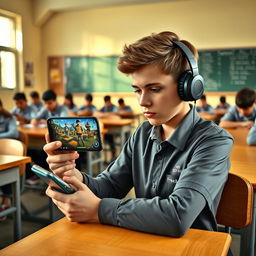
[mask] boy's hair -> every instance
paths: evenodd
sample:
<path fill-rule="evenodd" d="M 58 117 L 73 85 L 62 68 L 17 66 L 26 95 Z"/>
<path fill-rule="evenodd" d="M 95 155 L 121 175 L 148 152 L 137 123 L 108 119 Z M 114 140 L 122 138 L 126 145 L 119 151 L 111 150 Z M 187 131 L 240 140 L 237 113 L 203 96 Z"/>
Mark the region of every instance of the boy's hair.
<path fill-rule="evenodd" d="M 220 98 L 220 102 L 224 104 L 225 102 L 226 104 L 226 97 L 225 96 L 221 96 Z"/>
<path fill-rule="evenodd" d="M 57 97 L 55 92 L 54 91 L 49 89 L 50 90 L 45 91 L 42 96 L 42 98 L 44 101 L 51 100 L 56 100 Z"/>
<path fill-rule="evenodd" d="M 124 99 L 123 98 L 119 98 L 118 103 L 121 104 L 119 105 L 124 104 Z"/>
<path fill-rule="evenodd" d="M 109 102 L 111 99 L 112 98 L 108 95 L 107 95 L 105 96 L 104 97 L 104 102 Z"/>
<path fill-rule="evenodd" d="M 33 91 L 30 93 L 30 97 L 36 99 L 34 98 L 39 98 L 39 93 L 37 91 Z"/>
<path fill-rule="evenodd" d="M 206 96 L 207 95 L 203 94 L 200 99 L 206 101 Z"/>
<path fill-rule="evenodd" d="M 88 101 L 92 101 L 93 99 L 93 98 L 92 94 L 89 94 L 89 93 L 85 95 L 85 99 Z"/>
<path fill-rule="evenodd" d="M 252 106 L 255 102 L 256 96 L 255 90 L 248 88 L 242 88 L 237 92 L 235 102 L 237 107 L 244 109 L 245 109 Z"/>
<path fill-rule="evenodd" d="M 13 100 L 25 100 L 26 102 L 26 95 L 23 93 L 19 92 L 17 93 L 13 96 Z"/>
<path fill-rule="evenodd" d="M 119 58 L 118 65 L 118 69 L 122 72 L 126 74 L 130 74 L 142 68 L 147 65 L 154 64 L 158 66 L 163 73 L 173 75 L 176 80 L 185 70 L 190 70 L 188 61 L 179 47 L 173 44 L 173 41 L 179 41 L 185 44 L 191 51 L 194 55 L 197 60 L 198 58 L 198 53 L 194 46 L 189 42 L 184 40 L 180 40 L 176 34 L 172 32 L 165 31 L 158 34 L 154 33 L 141 39 L 134 43 L 127 46 L 127 45 L 124 46 L 123 55 Z"/>
<path fill-rule="evenodd" d="M 0 100 L 0 105 L 2 108 L 3 105 L 1 99 Z"/>

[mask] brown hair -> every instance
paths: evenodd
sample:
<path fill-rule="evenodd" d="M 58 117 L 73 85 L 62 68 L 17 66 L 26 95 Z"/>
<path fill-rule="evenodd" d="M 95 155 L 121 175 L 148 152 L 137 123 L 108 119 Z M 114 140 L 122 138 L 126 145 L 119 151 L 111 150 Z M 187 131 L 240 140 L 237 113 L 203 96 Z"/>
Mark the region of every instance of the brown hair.
<path fill-rule="evenodd" d="M 2 115 L 7 118 L 12 117 L 12 114 L 8 112 L 8 111 L 3 108 L 3 105 L 1 99 L 0 100 L 0 115 Z"/>
<path fill-rule="evenodd" d="M 172 74 L 176 79 L 186 70 L 190 69 L 189 65 L 183 53 L 178 47 L 174 45 L 172 41 L 180 41 L 186 45 L 191 51 L 194 55 L 197 60 L 198 58 L 198 53 L 194 46 L 189 42 L 184 40 L 180 40 L 176 34 L 172 32 L 165 31 L 158 34 L 154 33 L 139 40 L 132 44 L 124 46 L 123 55 L 119 58 L 118 65 L 118 69 L 122 72 L 126 74 L 130 74 L 143 67 L 147 65 L 154 64 L 158 65 L 161 71 L 166 74 Z"/>

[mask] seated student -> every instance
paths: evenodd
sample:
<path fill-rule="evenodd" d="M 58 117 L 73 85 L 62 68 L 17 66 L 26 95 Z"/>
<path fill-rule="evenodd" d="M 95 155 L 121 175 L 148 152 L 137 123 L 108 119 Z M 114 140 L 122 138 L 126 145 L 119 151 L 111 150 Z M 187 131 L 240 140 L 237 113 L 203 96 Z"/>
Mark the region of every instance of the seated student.
<path fill-rule="evenodd" d="M 76 105 L 75 103 L 74 105 L 73 99 L 73 95 L 71 93 L 67 93 L 65 96 L 63 105 L 68 109 L 68 114 L 71 115 L 76 115 L 76 114 L 78 110 L 77 106 Z"/>
<path fill-rule="evenodd" d="M 111 101 L 111 96 L 107 95 L 105 96 L 104 97 L 104 106 L 98 111 L 100 112 L 95 113 L 95 116 L 103 118 L 112 118 L 110 119 L 116 118 L 120 118 L 116 115 L 118 114 L 118 109 Z M 112 159 L 115 159 L 116 157 L 116 149 L 115 145 L 114 136 L 113 134 L 108 133 L 104 135 L 104 140 L 109 144 L 112 155 Z"/>
<path fill-rule="evenodd" d="M 130 106 L 126 105 L 123 98 L 119 98 L 118 103 L 119 104 L 118 109 L 118 113 L 131 113 L 133 112 Z"/>
<path fill-rule="evenodd" d="M 216 106 L 215 110 L 217 115 L 222 115 L 226 113 L 227 113 L 231 106 L 226 102 L 226 98 L 225 96 L 221 96 L 219 100 L 220 100 L 220 103 Z"/>
<path fill-rule="evenodd" d="M 247 137 L 247 141 L 248 145 L 256 145 L 256 118 L 254 124 L 252 127 L 249 132 Z"/>
<path fill-rule="evenodd" d="M 39 93 L 36 91 L 32 91 L 30 94 L 31 103 L 30 101 L 29 105 L 32 106 L 36 111 L 36 113 L 40 112 L 43 107 L 43 104 L 41 100 L 40 101 Z"/>
<path fill-rule="evenodd" d="M 80 116 L 89 116 L 93 115 L 93 113 L 97 111 L 96 107 L 92 104 L 93 98 L 92 94 L 89 93 L 85 95 L 85 104 L 78 109 L 77 115 Z"/>
<path fill-rule="evenodd" d="M 17 130 L 16 120 L 14 116 L 13 115 L 3 108 L 3 104 L 0 98 L 0 138 L 8 138 L 17 139 L 18 137 L 18 128 Z M 10 200 L 10 196 L 12 192 L 11 187 L 11 183 L 0 187 L 3 193 L 2 198 L 2 200 L 0 206 L 0 212 L 10 207 L 11 204 Z M 0 217 L 0 221 L 2 221 L 6 219 L 8 217 L 4 216 Z M 1 145 L 2 147 L 6 145 Z"/>
<path fill-rule="evenodd" d="M 256 108 L 254 105 L 256 97 L 256 94 L 254 90 L 249 88 L 242 88 L 237 92 L 235 100 L 236 106 L 230 108 L 230 110 L 222 117 L 219 125 L 224 128 L 236 128 L 243 127 L 248 128 L 250 129 L 253 125 L 256 118 Z"/>
<path fill-rule="evenodd" d="M 25 94 L 23 93 L 16 93 L 13 98 L 14 102 L 15 100 L 16 107 L 13 108 L 11 112 L 21 124 L 25 124 L 30 123 L 31 120 L 35 117 L 36 113 L 35 109 L 27 104 L 27 100 Z"/>
<path fill-rule="evenodd" d="M 202 96 L 199 101 L 199 105 L 197 106 L 196 107 L 197 112 L 212 114 L 212 115 L 216 113 L 215 112 L 212 106 L 208 104 L 206 99 L 206 95 L 205 94 L 203 95 Z"/>
<path fill-rule="evenodd" d="M 55 92 L 51 90 L 48 90 L 43 93 L 42 98 L 44 102 L 44 107 L 36 116 L 31 122 L 32 124 L 37 125 L 40 123 L 46 123 L 46 120 L 50 117 L 64 117 L 68 116 L 68 111 L 66 107 L 64 106 L 59 105 L 57 102 L 57 96 Z"/>
<path fill-rule="evenodd" d="M 196 49 L 188 41 L 182 40 L 173 32 L 164 32 L 148 36 L 124 48 L 123 55 L 119 60 L 118 70 L 131 76 L 133 88 L 137 96 L 140 107 L 148 121 L 142 123 L 128 140 L 118 158 L 104 171 L 95 178 L 80 172 L 75 168 L 74 160 L 80 156 L 75 152 L 59 153 L 55 150 L 61 146 L 61 142 L 57 141 L 46 144 L 44 148 L 48 155 L 47 160 L 52 171 L 74 186 L 78 190 L 75 194 L 68 195 L 55 191 L 48 187 L 46 193 L 71 222 L 98 222 L 149 233 L 178 237 L 182 236 L 190 228 L 209 230 L 217 230 L 216 213 L 223 189 L 228 176 L 230 165 L 229 157 L 233 142 L 231 135 L 215 124 L 201 118 L 189 102 L 197 99 L 199 95 L 191 99 L 191 93 L 184 89 L 182 82 L 177 82 L 183 72 L 190 69 L 188 62 L 193 56 L 198 56 Z M 136 198 L 123 199 L 133 186 L 135 190 Z M 184 47 L 191 49 L 190 57 L 181 49 L 180 43 Z M 195 91 L 201 91 L 201 83 L 198 79 L 196 85 Z"/>

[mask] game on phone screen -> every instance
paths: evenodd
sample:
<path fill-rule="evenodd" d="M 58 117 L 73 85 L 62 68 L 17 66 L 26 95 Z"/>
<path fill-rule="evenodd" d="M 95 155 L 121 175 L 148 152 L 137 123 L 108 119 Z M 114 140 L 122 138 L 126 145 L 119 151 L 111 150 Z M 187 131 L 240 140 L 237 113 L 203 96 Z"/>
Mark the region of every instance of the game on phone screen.
<path fill-rule="evenodd" d="M 87 151 L 100 151 L 102 148 L 101 140 L 98 122 L 95 117 L 81 117 L 77 118 L 74 117 L 70 118 L 48 118 L 47 123 L 51 142 L 58 140 L 62 142 L 62 146 L 59 150 L 64 150 Z"/>

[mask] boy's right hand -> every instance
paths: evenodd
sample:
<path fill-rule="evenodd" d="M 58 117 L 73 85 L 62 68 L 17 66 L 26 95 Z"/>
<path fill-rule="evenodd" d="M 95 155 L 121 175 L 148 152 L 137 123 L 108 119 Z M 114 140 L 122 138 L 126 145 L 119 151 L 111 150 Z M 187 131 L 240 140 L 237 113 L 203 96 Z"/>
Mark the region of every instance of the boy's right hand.
<path fill-rule="evenodd" d="M 83 181 L 83 177 L 79 170 L 75 169 L 76 163 L 75 165 L 75 160 L 79 158 L 79 154 L 75 151 L 56 151 L 60 146 L 61 148 L 61 141 L 58 141 L 50 142 L 49 134 L 47 133 L 45 137 L 47 144 L 43 147 L 44 150 L 47 154 L 47 158 L 46 160 L 49 165 L 50 169 L 61 178 L 64 176 L 69 176 L 69 177 L 73 176 L 77 177 L 80 181 Z"/>

